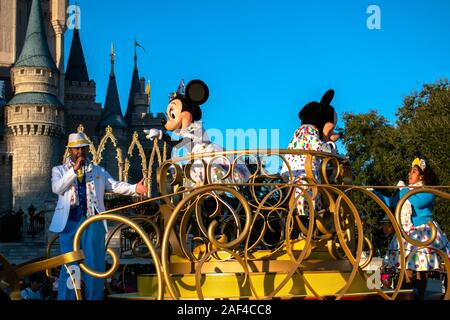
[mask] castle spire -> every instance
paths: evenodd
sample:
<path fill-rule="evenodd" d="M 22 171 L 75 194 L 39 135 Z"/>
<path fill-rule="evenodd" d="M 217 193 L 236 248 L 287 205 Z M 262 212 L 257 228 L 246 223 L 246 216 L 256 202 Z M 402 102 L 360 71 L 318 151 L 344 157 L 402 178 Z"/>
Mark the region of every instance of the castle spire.
<path fill-rule="evenodd" d="M 28 105 L 37 104 L 62 107 L 62 105 L 58 98 L 58 88 L 56 84 L 59 82 L 59 71 L 50 53 L 49 49 L 42 15 L 41 0 L 33 0 L 30 13 L 25 40 L 22 50 L 19 57 L 11 70 L 13 80 L 14 95 L 7 105 Z"/>
<path fill-rule="evenodd" d="M 139 73 L 137 61 L 137 47 L 141 47 L 145 52 L 145 49 L 139 44 L 135 37 L 134 44 L 134 65 L 129 95 L 127 107 L 125 115 L 125 119 L 130 125 L 133 112 L 134 113 L 142 113 L 147 111 L 148 105 L 148 98 L 142 99 L 141 98 L 142 95 L 146 95 L 144 85 L 142 85 L 139 77 Z"/>
<path fill-rule="evenodd" d="M 67 69 L 66 71 L 65 80 L 72 81 L 89 82 L 89 78 L 88 71 L 86 64 L 83 50 L 80 38 L 80 35 L 78 27 L 78 23 L 77 23 L 74 30 L 71 48 L 69 56 Z"/>
<path fill-rule="evenodd" d="M 44 23 L 42 17 L 41 0 L 33 0 L 30 13 L 25 40 L 21 53 L 13 67 L 40 67 L 54 70 L 58 70 L 49 50 Z"/>
<path fill-rule="evenodd" d="M 111 59 L 111 66 L 110 77 L 115 77 L 114 71 L 115 55 L 115 50 L 113 42 L 111 45 L 110 57 Z"/>
<path fill-rule="evenodd" d="M 114 67 L 115 57 L 114 46 L 112 43 L 110 56 L 111 60 L 111 69 L 104 108 L 98 126 L 100 128 L 104 128 L 108 126 L 108 125 L 114 128 L 120 127 L 125 129 L 127 126 L 122 114 L 119 97 L 116 81 L 114 73 Z"/>

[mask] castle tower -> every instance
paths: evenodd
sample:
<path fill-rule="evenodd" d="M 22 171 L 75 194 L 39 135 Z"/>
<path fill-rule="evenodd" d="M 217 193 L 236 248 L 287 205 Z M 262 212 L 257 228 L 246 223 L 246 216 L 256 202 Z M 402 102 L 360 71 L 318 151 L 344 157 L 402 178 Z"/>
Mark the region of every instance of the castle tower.
<path fill-rule="evenodd" d="M 127 124 L 123 117 L 119 97 L 114 70 L 115 56 L 114 47 L 112 44 L 111 51 L 111 68 L 108 85 L 104 108 L 101 115 L 101 118 L 97 126 L 98 137 L 102 137 L 105 133 L 105 130 L 108 126 L 112 128 L 114 135 L 118 140 L 118 145 L 122 150 L 122 154 L 125 155 L 124 148 L 127 144 L 129 139 L 129 129 Z M 100 164 L 116 179 L 119 179 L 117 160 L 117 153 L 110 142 L 102 155 L 102 160 Z"/>
<path fill-rule="evenodd" d="M 149 99 L 150 91 L 147 95 L 145 88 L 145 78 L 139 78 L 139 74 L 137 62 L 137 54 L 136 50 L 138 45 L 135 39 L 134 66 L 132 75 L 127 107 L 125 117 L 127 123 L 131 129 L 139 134 L 139 139 L 143 145 L 146 154 L 149 155 L 151 145 L 145 138 L 144 129 L 149 129 L 146 127 L 149 108 Z M 137 151 L 135 148 L 131 161 L 128 176 L 128 181 L 131 183 L 135 183 L 142 178 L 142 165 Z"/>
<path fill-rule="evenodd" d="M 96 126 L 100 119 L 102 111 L 101 104 L 95 102 L 96 96 L 96 84 L 94 80 L 90 80 L 81 42 L 79 29 L 76 27 L 74 30 L 71 48 L 69 56 L 67 68 L 65 76 L 65 99 L 64 103 L 67 113 L 66 118 L 67 132 L 75 132 L 81 123 L 85 129 L 84 131 L 91 139 L 96 140 Z"/>
<path fill-rule="evenodd" d="M 137 59 L 138 59 L 136 49 L 139 46 L 135 39 L 134 67 L 133 70 L 129 96 L 125 119 L 132 132 L 137 132 L 145 152 L 149 156 L 153 147 L 153 142 L 146 139 L 143 130 L 153 128 L 165 130 L 161 120 L 165 117 L 163 113 L 158 113 L 155 118 L 150 111 L 150 90 L 147 91 L 145 87 L 145 78 L 143 77 L 139 78 L 139 73 Z M 128 182 L 135 183 L 142 179 L 141 162 L 136 152 L 131 159 L 131 164 L 129 172 L 129 177 Z M 152 187 L 152 194 L 156 195 L 156 174 L 152 178 L 153 183 Z M 158 145 L 163 155 L 163 142 L 159 141 Z M 158 165 L 155 161 L 152 173 L 156 173 Z"/>
<path fill-rule="evenodd" d="M 32 0 L 0 0 L 0 19 L 1 23 L 0 34 L 0 81 L 4 81 L 6 97 L 7 101 L 11 99 L 13 94 L 10 74 L 10 70 L 22 51 L 26 35 L 28 22 L 32 5 Z M 50 52 L 58 67 L 61 74 L 64 72 L 64 35 L 66 18 L 67 12 L 68 0 L 41 0 L 42 15 Z M 60 94 L 63 93 L 62 83 L 60 81 Z"/>
<path fill-rule="evenodd" d="M 45 31 L 40 0 L 33 0 L 31 8 L 25 41 L 19 57 L 11 70 L 11 76 L 14 96 L 7 104 L 6 111 L 7 125 L 12 135 L 11 148 L 13 152 L 12 181 L 13 201 L 12 205 L 14 210 L 23 209 L 25 212 L 30 203 L 39 210 L 51 208 L 56 196 L 52 193 L 50 180 L 52 167 L 60 163 L 65 143 L 64 109 L 58 97 L 58 91 L 60 73 L 50 52 Z"/>

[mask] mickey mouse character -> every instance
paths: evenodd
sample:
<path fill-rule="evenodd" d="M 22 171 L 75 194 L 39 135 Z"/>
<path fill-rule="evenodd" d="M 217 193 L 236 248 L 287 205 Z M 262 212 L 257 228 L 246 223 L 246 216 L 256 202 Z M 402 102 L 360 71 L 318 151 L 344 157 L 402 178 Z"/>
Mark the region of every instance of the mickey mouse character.
<path fill-rule="evenodd" d="M 295 132 L 287 149 L 295 149 L 328 152 L 335 152 L 336 148 L 334 142 L 340 138 L 340 134 L 335 133 L 334 130 L 337 120 L 337 115 L 333 106 L 331 106 L 331 102 L 334 97 L 334 90 L 329 89 L 322 97 L 320 102 L 315 101 L 307 103 L 299 112 L 299 117 L 301 121 L 301 125 Z M 289 164 L 295 183 L 302 184 L 306 184 L 305 177 L 306 177 L 305 166 L 306 155 L 289 154 L 284 157 Z M 309 212 L 308 208 L 304 208 L 304 188 L 297 188 L 295 194 L 297 201 L 297 209 L 300 215 L 308 216 Z M 316 180 L 320 182 L 319 173 L 320 161 L 317 157 L 313 157 L 312 169 Z M 282 177 L 289 178 L 289 171 L 286 164 L 283 164 L 282 173 Z M 316 197 L 313 202 L 315 206 L 320 207 L 320 198 Z M 311 197 L 312 195 L 310 188 L 308 191 Z"/>
<path fill-rule="evenodd" d="M 200 106 L 206 102 L 209 96 L 209 90 L 207 85 L 201 80 L 191 80 L 185 88 L 183 79 L 180 83 L 176 92 L 170 95 L 170 100 L 166 110 L 167 120 L 162 120 L 166 130 L 173 132 L 183 139 L 177 140 L 173 140 L 168 136 L 163 134 L 162 130 L 157 129 L 143 130 L 147 134 L 146 138 L 152 140 L 156 138 L 164 141 L 174 147 L 180 148 L 186 145 L 189 154 L 194 154 L 216 152 L 222 152 L 224 149 L 211 141 L 201 125 L 202 111 Z M 205 176 L 203 164 L 201 160 L 208 164 L 212 158 L 202 158 L 194 161 L 191 170 L 191 177 L 197 186 L 205 183 Z M 214 160 L 211 170 L 211 174 L 212 182 L 225 182 L 220 178 L 229 170 L 226 168 L 232 161 L 229 162 L 219 158 Z M 234 169 L 234 182 L 246 182 L 250 176 L 250 173 L 244 164 L 238 163 Z"/>
<path fill-rule="evenodd" d="M 191 80 L 185 88 L 183 79 L 180 83 L 176 92 L 170 95 L 170 100 L 166 110 L 167 120 L 162 120 L 166 130 L 171 131 L 182 137 L 185 137 L 191 140 L 198 140 L 203 137 L 195 136 L 195 133 L 202 133 L 195 131 L 200 128 L 196 123 L 196 121 L 200 121 L 202 117 L 202 112 L 199 106 L 206 102 L 209 96 L 209 90 L 206 84 L 200 80 Z M 168 136 L 163 134 L 162 130 L 152 128 L 152 129 L 143 131 L 147 134 L 146 138 L 152 140 L 156 138 L 163 140 L 173 146 L 175 146 L 180 143 L 183 139 L 177 140 L 173 140 Z"/>

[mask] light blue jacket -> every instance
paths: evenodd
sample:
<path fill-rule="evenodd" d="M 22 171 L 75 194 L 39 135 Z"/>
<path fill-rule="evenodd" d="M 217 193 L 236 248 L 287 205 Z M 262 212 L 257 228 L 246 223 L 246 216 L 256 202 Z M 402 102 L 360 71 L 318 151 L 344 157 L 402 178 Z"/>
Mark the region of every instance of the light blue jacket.
<path fill-rule="evenodd" d="M 418 226 L 424 224 L 432 220 L 432 210 L 434 205 L 435 195 L 430 193 L 419 193 L 409 197 L 408 199 L 412 206 L 412 214 L 411 218 L 414 226 Z M 383 195 L 376 191 L 373 192 L 388 206 L 391 207 L 396 207 L 399 201 L 409 190 L 407 187 L 396 192 L 392 197 L 388 197 Z"/>

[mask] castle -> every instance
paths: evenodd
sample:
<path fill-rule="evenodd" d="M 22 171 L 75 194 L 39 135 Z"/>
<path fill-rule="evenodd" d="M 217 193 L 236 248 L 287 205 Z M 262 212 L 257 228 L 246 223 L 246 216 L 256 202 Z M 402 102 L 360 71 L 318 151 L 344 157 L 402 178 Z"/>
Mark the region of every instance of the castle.
<path fill-rule="evenodd" d="M 150 112 L 150 90 L 145 90 L 145 78 L 140 78 L 136 50 L 126 113 L 122 114 L 114 70 L 115 62 L 114 46 L 111 50 L 111 68 L 104 108 L 96 100 L 96 82 L 90 78 L 84 55 L 79 28 L 75 27 L 68 60 L 67 67 L 64 66 L 64 36 L 67 28 L 66 24 L 68 0 L 0 0 L 0 82 L 0 122 L 0 212 L 7 210 L 26 210 L 31 204 L 38 210 L 51 210 L 54 206 L 56 198 L 51 189 L 51 168 L 62 163 L 68 133 L 75 132 L 80 124 L 84 126 L 84 131 L 95 143 L 103 135 L 107 127 L 111 127 L 124 155 L 135 131 L 139 134 L 145 153 L 152 148 L 151 142 L 145 139 L 142 129 L 155 128 L 163 129 L 161 121 L 165 116 L 161 112 L 155 115 Z M 106 149 L 101 164 L 117 179 L 117 172 L 114 168 L 115 162 L 115 149 Z M 134 183 L 143 176 L 139 168 L 132 163 L 128 181 Z"/>

